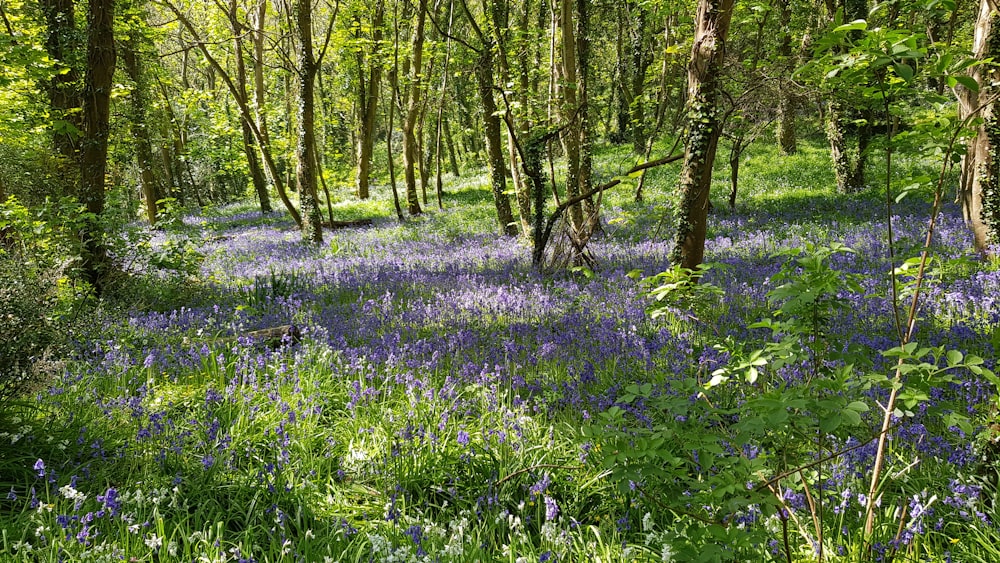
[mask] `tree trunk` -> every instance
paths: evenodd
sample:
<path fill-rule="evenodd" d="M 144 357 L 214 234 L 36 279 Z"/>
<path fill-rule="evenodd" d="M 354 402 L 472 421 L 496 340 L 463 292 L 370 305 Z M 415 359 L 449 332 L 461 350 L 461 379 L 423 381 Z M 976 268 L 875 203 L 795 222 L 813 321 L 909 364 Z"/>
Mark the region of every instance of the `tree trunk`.
<path fill-rule="evenodd" d="M 153 156 L 148 126 L 148 106 L 147 91 L 148 85 L 144 75 L 143 68 L 139 61 L 138 40 L 133 35 L 122 46 L 122 58 L 126 72 L 134 84 L 130 97 L 132 109 L 131 132 L 135 140 L 137 164 L 140 172 L 140 187 L 143 197 L 148 221 L 150 225 L 155 225 L 159 211 L 157 202 L 163 198 L 155 179 L 152 167 Z"/>
<path fill-rule="evenodd" d="M 268 213 L 272 211 L 266 182 L 257 152 L 256 143 L 249 120 L 250 116 L 241 115 L 240 120 L 245 154 L 253 186 L 259 202 L 259 206 L 262 213 Z M 244 57 L 243 39 L 244 27 L 239 21 L 237 16 L 238 12 L 236 0 L 230 0 L 228 17 L 234 38 L 234 55 L 236 70 L 236 86 L 242 99 L 247 99 L 247 75 Z"/>
<path fill-rule="evenodd" d="M 671 255 L 672 262 L 684 268 L 694 269 L 703 261 L 712 170 L 718 142 L 719 130 L 717 99 L 725 44 L 730 22 L 734 0 L 699 0 L 692 53 L 688 69 L 688 82 L 687 133 L 684 161 L 680 175 L 681 200 L 674 248 Z"/>
<path fill-rule="evenodd" d="M 503 232 L 508 235 L 517 235 L 517 227 L 506 191 L 506 182 L 504 152 L 501 135 L 501 126 L 493 91 L 493 59 L 491 46 L 487 45 L 480 52 L 475 71 L 483 113 L 484 127 L 491 187 L 494 199 L 499 223 Z"/>
<path fill-rule="evenodd" d="M 577 0 L 577 15 L 575 35 L 577 56 L 577 86 L 579 108 L 578 112 L 580 121 L 579 140 L 579 151 L 578 188 L 579 193 L 590 193 L 592 186 L 592 114 L 589 103 L 590 65 L 590 20 L 589 11 L 590 0 Z M 587 229 L 591 231 L 583 234 L 588 237 L 593 233 L 593 229 L 599 227 L 597 206 L 589 198 L 584 201 Z"/>
<path fill-rule="evenodd" d="M 795 110 L 792 93 L 790 92 L 791 82 L 784 78 L 785 74 L 783 73 L 779 83 L 777 95 L 778 124 L 777 129 L 777 138 L 781 152 L 786 155 L 794 154 L 797 150 L 795 127 Z M 787 71 L 790 76 L 793 64 L 792 57 L 791 34 L 789 28 L 792 14 L 791 7 L 791 0 L 778 0 L 781 34 L 778 52 L 781 62 L 780 69 Z"/>
<path fill-rule="evenodd" d="M 358 199 L 367 199 L 370 195 L 370 184 L 371 164 L 374 146 L 374 136 L 382 72 L 382 66 L 378 60 L 384 17 L 384 0 L 378 0 L 375 5 L 372 20 L 371 53 L 366 56 L 363 49 L 359 49 L 356 54 L 360 83 L 358 91 L 358 112 L 359 130 L 357 135 L 355 185 Z M 367 80 L 365 69 L 367 65 Z"/>
<path fill-rule="evenodd" d="M 298 39 L 297 62 L 297 76 L 299 80 L 297 116 L 296 171 L 296 184 L 300 199 L 302 218 L 302 240 L 319 245 L 323 242 L 322 225 L 322 217 L 317 190 L 316 168 L 315 107 L 315 88 L 316 62 L 313 56 L 311 6 L 310 0 L 297 0 L 294 7 Z"/>
<path fill-rule="evenodd" d="M 976 136 L 970 145 L 963 166 L 963 180 L 960 195 L 964 217 L 974 236 L 975 247 L 980 253 L 996 255 L 1000 235 L 1000 112 L 995 100 L 997 89 L 994 85 L 1000 77 L 1000 72 L 984 65 L 973 67 L 973 76 L 981 86 L 978 93 L 965 90 L 963 97 L 963 112 L 966 116 L 977 109 L 982 102 L 990 100 L 980 111 L 981 122 Z M 977 59 L 982 60 L 995 57 L 994 46 L 1000 44 L 1000 17 L 989 0 L 981 0 L 975 31 L 973 50 Z"/>
<path fill-rule="evenodd" d="M 862 190 L 865 186 L 865 177 L 864 170 L 867 160 L 868 153 L 867 149 L 871 137 L 870 112 L 866 112 L 869 119 L 859 127 L 856 146 L 849 146 L 846 130 L 845 108 L 841 102 L 832 100 L 827 109 L 827 117 L 826 132 L 831 148 L 831 156 L 833 163 L 838 193 L 854 193 Z"/>
<path fill-rule="evenodd" d="M 580 106 L 578 99 L 577 47 L 573 22 L 573 0 L 560 0 L 559 19 L 562 36 L 562 47 L 561 74 L 563 86 L 561 92 L 563 117 L 568 123 L 561 136 L 561 140 L 567 163 L 566 180 L 567 198 L 572 198 L 580 194 L 580 179 L 581 169 L 580 146 L 582 128 L 581 123 L 582 117 L 578 113 Z M 584 220 L 582 204 L 576 204 L 570 210 L 570 223 L 573 229 L 579 232 L 583 227 Z"/>
<path fill-rule="evenodd" d="M 106 277 L 109 272 L 110 262 L 104 243 L 104 236 L 101 220 L 105 202 L 105 181 L 110 123 L 110 104 L 116 58 L 113 29 L 114 25 L 114 0 L 90 0 L 88 18 L 88 38 L 86 72 L 83 101 L 83 134 L 82 145 L 80 199 L 91 216 L 83 225 L 83 259 L 82 266 L 85 277 L 99 296 L 103 291 Z"/>
<path fill-rule="evenodd" d="M 417 9 L 416 20 L 411 43 L 412 55 L 410 66 L 411 73 L 409 86 L 407 90 L 407 111 L 402 125 L 404 177 L 406 188 L 406 197 L 409 215 L 417 215 L 422 212 L 416 182 L 416 176 L 421 164 L 420 160 L 416 127 L 420 112 L 422 72 L 422 62 L 424 35 L 424 26 L 427 9 L 427 0 L 420 0 Z"/>
<path fill-rule="evenodd" d="M 862 110 L 847 105 L 844 100 L 837 99 L 835 92 L 827 108 L 826 134 L 831 147 L 831 152 L 838 193 L 852 193 L 862 190 L 865 186 L 864 170 L 867 159 L 867 150 L 871 135 L 872 111 Z M 852 21 L 867 18 L 867 0 L 842 0 L 842 8 L 845 21 Z M 848 146 L 847 123 L 859 114 L 866 120 L 858 129 L 856 146 Z"/>
<path fill-rule="evenodd" d="M 48 85 L 48 95 L 53 114 L 53 143 L 56 150 L 64 159 L 64 172 L 68 173 L 74 169 L 81 149 L 77 141 L 83 129 L 82 114 L 78 111 L 83 105 L 79 81 L 78 59 L 83 43 L 75 22 L 74 0 L 42 0 L 41 6 L 47 24 L 46 50 L 50 58 L 66 71 L 54 73 Z M 71 187 L 76 174 L 68 174 Z"/>
<path fill-rule="evenodd" d="M 450 121 L 446 115 L 442 117 L 443 132 L 448 154 L 450 167 L 453 174 L 456 178 L 460 176 L 460 168 L 459 168 L 454 140 L 450 126 Z"/>
<path fill-rule="evenodd" d="M 258 125 L 258 120 L 254 119 L 247 99 L 239 95 L 239 90 L 234 81 L 208 49 L 207 43 L 202 40 L 190 20 L 175 6 L 168 1 L 162 4 L 171 11 L 195 40 L 199 49 L 209 63 L 219 74 L 227 86 L 237 105 L 244 120 L 252 124 L 251 130 L 260 148 L 262 161 L 267 172 L 289 214 L 298 225 L 302 226 L 302 218 L 288 197 L 280 172 L 271 152 L 269 139 L 263 121 Z M 263 96 L 262 75 L 257 92 L 258 118 L 262 115 Z M 262 66 L 262 62 L 259 58 L 255 62 L 256 67 Z M 263 14 L 258 13 L 259 22 L 263 22 Z"/>

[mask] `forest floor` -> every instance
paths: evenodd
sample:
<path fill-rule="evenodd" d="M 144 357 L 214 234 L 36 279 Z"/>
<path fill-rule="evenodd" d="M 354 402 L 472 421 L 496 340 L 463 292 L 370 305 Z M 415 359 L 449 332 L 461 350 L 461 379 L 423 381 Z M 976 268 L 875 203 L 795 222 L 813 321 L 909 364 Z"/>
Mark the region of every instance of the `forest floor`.
<path fill-rule="evenodd" d="M 342 202 L 333 208 L 337 220 L 376 215 L 374 227 L 329 232 L 322 248 L 306 246 L 285 214 L 263 215 L 244 205 L 202 211 L 152 238 L 167 258 L 197 266 L 187 275 L 149 269 L 126 307 L 109 305 L 96 313 L 93 333 L 35 400 L 12 406 L 0 423 L 0 523 L 1 561 L 766 561 L 1000 561 L 1000 511 L 992 430 L 998 393 L 988 376 L 1000 343 L 1000 265 L 978 259 L 957 207 L 945 204 L 933 239 L 931 268 L 920 290 L 915 346 L 899 350 L 897 314 L 905 321 L 920 249 L 930 216 L 930 194 L 919 189 L 892 208 L 894 260 L 890 261 L 884 192 L 835 195 L 823 146 L 804 142 L 798 155 L 781 158 L 769 147 L 754 147 L 744 163 L 739 206 L 730 211 L 719 194 L 710 221 L 706 260 L 714 264 L 698 287 L 661 292 L 672 307 L 656 307 L 648 291 L 670 280 L 638 281 L 668 269 L 669 243 L 661 226 L 677 169 L 651 172 L 643 204 L 634 202 L 626 185 L 606 197 L 603 234 L 590 245 L 598 266 L 544 275 L 532 269 L 529 246 L 521 239 L 497 237 L 489 191 L 481 178 L 450 178 L 442 211 L 431 202 L 423 216 L 396 223 L 384 187 L 373 202 Z M 864 527 L 884 403 L 893 384 L 900 390 L 868 538 Z M 294 324 L 303 338 L 273 347 L 247 336 L 251 331 Z M 935 165 L 900 157 L 894 191 Z M 608 149 L 598 158 L 598 170 L 628 169 L 635 159 Z M 898 268 L 899 303 L 892 304 L 892 268 Z M 726 168 L 717 169 L 717 185 L 727 187 Z M 894 380 L 898 358 L 911 368 Z"/>

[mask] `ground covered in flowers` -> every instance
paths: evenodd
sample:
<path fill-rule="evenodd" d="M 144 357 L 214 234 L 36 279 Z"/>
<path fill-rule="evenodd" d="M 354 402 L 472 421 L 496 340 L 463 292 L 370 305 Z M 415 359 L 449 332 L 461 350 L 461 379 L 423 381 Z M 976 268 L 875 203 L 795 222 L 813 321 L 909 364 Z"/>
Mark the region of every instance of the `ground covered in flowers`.
<path fill-rule="evenodd" d="M 873 374 L 891 375 L 895 360 L 879 353 L 896 346 L 885 221 L 880 195 L 841 197 L 787 177 L 750 190 L 735 213 L 718 206 L 711 218 L 706 260 L 715 264 L 705 280 L 720 288 L 696 320 L 679 311 L 653 320 L 647 290 L 637 279 L 666 270 L 670 244 L 654 236 L 663 213 L 662 201 L 640 204 L 614 199 L 605 211 L 606 231 L 590 247 L 600 267 L 544 275 L 533 270 L 525 241 L 493 235 L 486 187 L 453 185 L 449 209 L 400 225 L 386 216 L 369 228 L 333 231 L 322 248 L 306 247 L 288 219 L 236 207 L 190 216 L 169 237 L 194 237 L 205 260 L 189 282 L 183 307 L 147 306 L 105 313 L 95 335 L 31 403 L 10 409 L 0 435 L 9 490 L 0 497 L 3 561 L 688 561 L 825 560 L 990 561 L 999 553 L 990 433 L 998 389 L 968 370 L 957 369 L 901 404 L 893 429 L 872 543 L 863 542 L 861 531 L 885 389 Z M 854 249 L 828 258 L 840 277 L 858 282 L 839 291 L 820 340 L 852 355 L 851 363 L 825 351 L 820 372 L 803 363 L 760 365 L 770 388 L 736 378 L 710 389 L 704 385 L 716 370 L 733 367 L 740 353 L 778 338 L 753 322 L 772 317 L 777 273 L 797 255 L 779 251 L 836 242 Z M 940 221 L 916 342 L 981 356 L 992 369 L 1000 324 L 1000 268 L 973 255 L 958 209 L 946 207 Z M 930 203 L 914 194 L 893 210 L 898 265 L 915 254 L 926 232 Z M 845 400 L 834 423 L 791 399 L 822 388 L 814 373 L 843 376 L 830 400 Z M 291 324 L 303 335 L 274 347 L 248 335 L 256 330 Z M 780 401 L 766 420 L 742 407 Z"/>

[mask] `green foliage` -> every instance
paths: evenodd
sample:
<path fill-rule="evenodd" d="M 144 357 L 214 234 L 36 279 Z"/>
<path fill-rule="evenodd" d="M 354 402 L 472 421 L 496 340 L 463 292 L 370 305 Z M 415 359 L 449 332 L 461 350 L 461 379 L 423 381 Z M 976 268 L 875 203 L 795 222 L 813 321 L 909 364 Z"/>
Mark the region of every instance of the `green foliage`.
<path fill-rule="evenodd" d="M 679 327 L 689 321 L 701 323 L 711 327 L 714 323 L 713 314 L 718 312 L 718 306 L 723 294 L 721 289 L 709 283 L 700 283 L 705 274 L 714 267 L 710 264 L 701 264 L 694 270 L 676 266 L 668 270 L 641 280 L 641 285 L 648 288 L 648 296 L 655 301 L 647 310 L 653 319 L 668 318 L 673 326 Z"/>
<path fill-rule="evenodd" d="M 971 435 L 976 431 L 959 404 L 939 398 L 931 405 L 932 391 L 958 383 L 957 373 L 964 371 L 1000 384 L 981 357 L 939 347 L 921 347 L 914 343 L 882 352 L 882 356 L 896 362 L 902 380 L 891 373 L 861 370 L 875 360 L 834 341 L 828 329 L 848 307 L 849 297 L 862 294 L 857 280 L 833 267 L 833 258 L 854 253 L 842 244 L 809 245 L 779 253 L 788 259 L 770 281 L 774 287 L 767 295 L 773 316 L 751 326 L 770 330 L 772 338 L 759 348 L 727 337 L 715 346 L 727 360 L 704 384 L 699 377 L 672 381 L 664 388 L 650 383 L 629 385 L 611 408 L 584 430 L 600 446 L 597 459 L 623 497 L 665 525 L 658 539 L 671 545 L 676 558 L 687 561 L 740 561 L 758 558 L 776 526 L 797 528 L 796 535 L 829 548 L 838 542 L 840 527 L 860 527 L 862 522 L 845 520 L 846 515 L 816 509 L 839 499 L 823 499 L 823 482 L 831 477 L 838 458 L 851 450 L 844 447 L 877 417 L 872 389 L 899 391 L 897 418 L 913 417 L 915 412 Z M 675 318 L 680 307 L 689 312 L 706 304 L 697 300 L 714 298 L 719 289 L 691 282 L 703 273 L 673 270 L 645 279 L 650 297 L 657 301 L 649 310 L 653 316 Z M 908 502 L 903 470 L 882 482 L 878 493 L 886 496 L 884 503 Z M 789 494 L 814 497 L 807 516 L 789 520 Z M 881 515 L 887 535 L 901 526 L 898 512 Z M 813 548 L 790 544 L 786 535 L 782 552 L 799 553 Z M 642 421 L 632 416 L 636 412 L 647 413 Z"/>
<path fill-rule="evenodd" d="M 267 275 L 256 275 L 252 283 L 240 289 L 242 304 L 237 307 L 259 312 L 266 311 L 276 301 L 280 299 L 286 299 L 307 288 L 308 280 L 303 274 L 295 271 L 281 271 L 270 268 Z"/>
<path fill-rule="evenodd" d="M 157 217 L 157 226 L 167 231 L 168 237 L 163 243 L 154 247 L 147 239 L 135 248 L 141 248 L 148 252 L 148 263 L 155 268 L 190 275 L 197 274 L 205 257 L 199 249 L 203 244 L 203 239 L 199 230 L 190 229 L 183 221 L 184 210 L 175 198 L 165 198 L 157 202 L 159 210 Z"/>
<path fill-rule="evenodd" d="M 71 231 L 82 214 L 79 206 L 69 200 L 47 201 L 39 211 L 30 210 L 13 197 L 0 205 L 0 334 L 4 334 L 0 347 L 0 398 L 8 398 L 24 391 L 33 384 L 33 378 L 46 375 L 43 370 L 35 369 L 48 352 L 62 340 L 67 323 L 73 319 L 80 308 L 88 303 L 90 293 L 87 287 L 72 281 L 70 277 L 76 252 L 76 243 Z"/>

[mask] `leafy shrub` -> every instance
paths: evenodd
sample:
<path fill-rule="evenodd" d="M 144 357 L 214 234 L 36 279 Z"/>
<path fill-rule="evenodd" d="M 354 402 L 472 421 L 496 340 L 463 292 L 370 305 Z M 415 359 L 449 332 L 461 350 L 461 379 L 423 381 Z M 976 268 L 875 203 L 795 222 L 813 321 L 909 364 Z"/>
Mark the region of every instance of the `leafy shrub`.
<path fill-rule="evenodd" d="M 70 282 L 66 275 L 72 268 L 76 249 L 71 229 L 79 210 L 71 200 L 47 200 L 38 209 L 30 210 L 12 197 L 0 205 L 0 289 L 0 334 L 4 335 L 0 345 L 0 398 L 5 399 L 24 391 L 32 382 L 34 376 L 33 367 L 59 340 L 63 332 L 59 326 L 74 315 L 79 305 L 87 301 L 89 293 L 86 288 Z"/>
<path fill-rule="evenodd" d="M 834 257 L 854 253 L 844 245 L 806 246 L 781 253 L 789 259 L 771 279 L 771 317 L 750 326 L 771 332 L 761 347 L 726 336 L 715 346 L 723 365 L 712 372 L 670 381 L 664 388 L 650 383 L 630 385 L 585 433 L 594 439 L 601 465 L 629 505 L 640 506 L 657 525 L 648 525 L 681 561 L 756 560 L 780 528 L 783 541 L 771 544 L 773 555 L 813 557 L 812 550 L 846 549 L 839 530 L 861 529 L 864 520 L 843 510 L 853 491 L 867 491 L 884 506 L 910 506 L 910 512 L 880 514 L 878 532 L 852 545 L 911 545 L 925 530 L 917 497 L 951 498 L 947 490 L 921 490 L 923 482 L 907 474 L 934 470 L 931 463 L 914 470 L 921 457 L 869 491 L 870 466 L 856 461 L 859 450 L 876 441 L 870 430 L 878 420 L 880 403 L 891 391 L 899 400 L 889 412 L 902 433 L 938 423 L 958 437 L 975 432 L 959 401 L 949 397 L 945 390 L 962 384 L 961 374 L 1000 383 L 979 357 L 940 347 L 922 347 L 913 342 L 881 352 L 852 350 L 831 329 L 863 291 L 855 278 L 834 268 Z M 676 318 L 703 319 L 707 300 L 720 290 L 694 283 L 700 272 L 673 270 L 645 280 L 654 303 L 649 312 L 674 322 Z M 970 519 L 970 514 L 939 507 L 937 512 L 957 521 Z M 897 364 L 894 370 L 869 369 L 879 361 Z M 894 454 L 904 466 L 907 453 L 898 445 Z M 841 507 L 824 513 L 823 506 Z"/>

